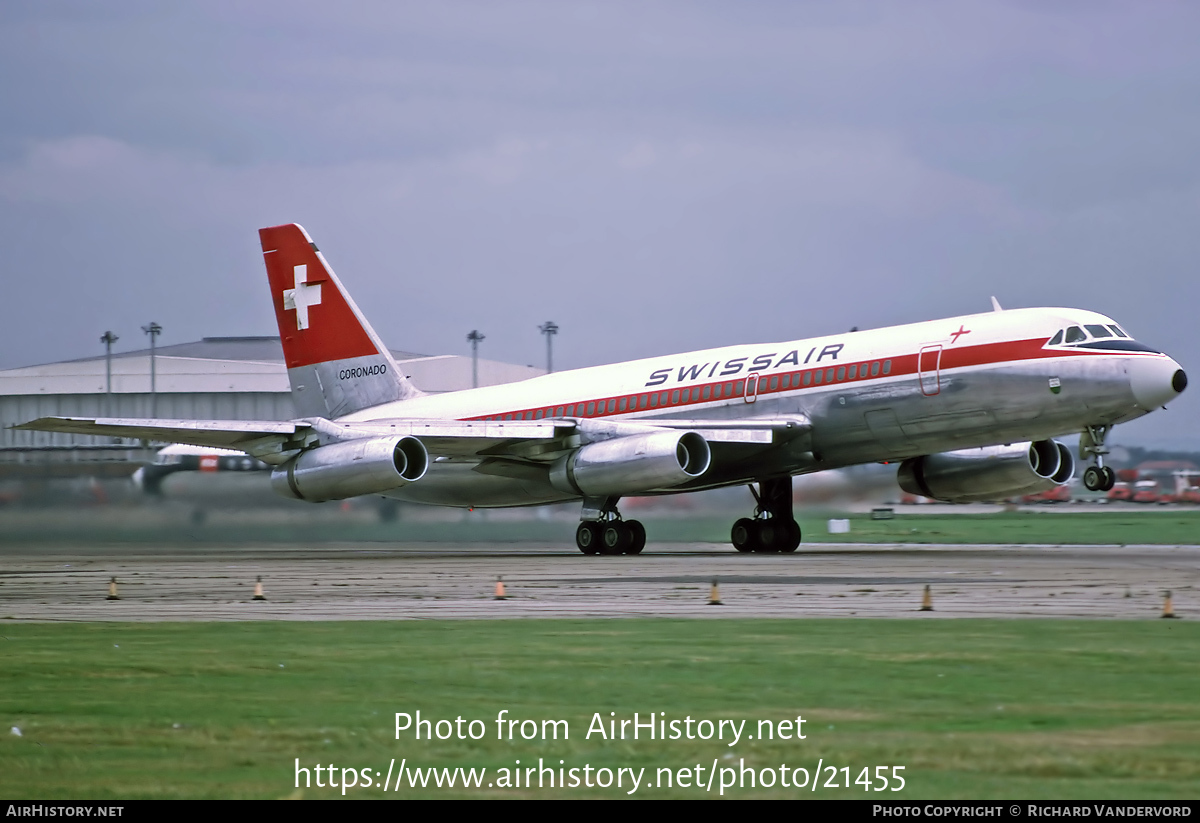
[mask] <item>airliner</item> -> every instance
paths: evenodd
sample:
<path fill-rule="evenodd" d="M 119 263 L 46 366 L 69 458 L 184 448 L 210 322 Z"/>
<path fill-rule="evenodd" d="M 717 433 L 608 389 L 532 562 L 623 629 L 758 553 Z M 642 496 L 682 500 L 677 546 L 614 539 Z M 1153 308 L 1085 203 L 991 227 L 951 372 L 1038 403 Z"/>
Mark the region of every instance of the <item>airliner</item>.
<path fill-rule="evenodd" d="M 578 500 L 583 505 L 575 544 L 585 554 L 638 554 L 647 540 L 642 523 L 621 517 L 620 499 L 748 484 L 755 503 L 753 513 L 734 522 L 730 542 L 740 552 L 794 552 L 803 538 L 792 511 L 793 476 L 866 463 L 898 463 L 898 484 L 909 493 L 951 502 L 994 500 L 1053 488 L 1073 478 L 1076 458 L 1055 437 L 1079 434 L 1084 486 L 1095 491 L 1112 487 L 1116 475 L 1104 462 L 1111 427 L 1158 409 L 1186 389 L 1187 375 L 1173 358 L 1135 339 L 1113 319 L 1091 311 L 1063 308 L 1002 309 L 993 297 L 991 312 L 878 329 L 776 343 L 738 345 L 550 374 L 515 383 L 433 395 L 420 392 L 400 369 L 306 231 L 296 223 L 260 229 L 260 238 L 298 419 L 287 422 L 49 417 L 19 425 L 25 429 L 130 437 L 237 450 L 272 466 L 271 485 L 283 496 L 316 502 L 373 494 L 446 507 L 512 507 Z"/>

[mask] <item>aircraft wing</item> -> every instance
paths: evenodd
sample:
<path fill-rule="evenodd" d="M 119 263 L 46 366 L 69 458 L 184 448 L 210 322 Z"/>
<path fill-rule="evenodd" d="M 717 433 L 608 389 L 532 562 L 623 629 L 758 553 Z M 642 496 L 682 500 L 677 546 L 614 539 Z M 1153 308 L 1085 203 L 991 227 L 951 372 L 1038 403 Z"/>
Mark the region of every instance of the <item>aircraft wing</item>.
<path fill-rule="evenodd" d="M 669 419 L 653 421 L 653 425 L 665 428 L 693 430 L 697 432 L 710 442 L 771 444 L 780 440 L 788 440 L 811 432 L 812 424 L 807 417 L 797 415 L 767 418 L 746 418 L 730 420 L 696 419 Z"/>
<path fill-rule="evenodd" d="M 379 436 L 413 436 L 419 438 L 433 455 L 472 456 L 510 455 L 532 458 L 579 445 L 568 440 L 577 428 L 577 421 L 569 419 L 496 422 L 422 419 L 340 423 L 317 418 L 285 422 L 269 421 L 44 417 L 15 426 L 15 429 L 60 432 L 83 435 L 110 436 L 241 450 L 269 462 L 281 462 L 301 448 L 323 441 L 332 442 Z"/>
<path fill-rule="evenodd" d="M 573 418 L 552 418 L 530 421 L 475 421 L 428 419 L 406 419 L 357 422 L 337 422 L 316 418 L 284 422 L 268 421 L 44 417 L 13 427 L 18 429 L 130 438 L 241 450 L 269 462 L 281 462 L 297 450 L 321 441 L 330 442 L 382 436 L 414 436 L 422 441 L 431 454 L 450 456 L 508 456 L 541 461 L 549 459 L 584 442 L 665 428 L 694 430 L 712 442 L 770 444 L 777 435 L 804 434 L 812 428 L 806 417 L 792 417 L 728 420 L 650 420 L 629 423 Z"/>
<path fill-rule="evenodd" d="M 184 443 L 200 446 L 245 450 L 245 446 L 262 438 L 293 439 L 312 427 L 306 422 L 164 419 L 89 418 L 82 417 L 44 417 L 12 427 L 21 430 L 49 431 L 85 435 L 111 436 L 158 441 Z"/>

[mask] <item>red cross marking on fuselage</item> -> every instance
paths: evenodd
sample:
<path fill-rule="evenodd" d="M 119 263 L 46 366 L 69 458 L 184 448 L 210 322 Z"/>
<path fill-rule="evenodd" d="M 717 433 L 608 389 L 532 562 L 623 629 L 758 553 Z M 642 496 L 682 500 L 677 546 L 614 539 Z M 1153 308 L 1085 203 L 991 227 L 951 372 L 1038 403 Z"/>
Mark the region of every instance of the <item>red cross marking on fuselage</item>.
<path fill-rule="evenodd" d="M 961 324 L 959 330 L 953 333 L 952 334 L 952 344 L 957 342 L 959 337 L 964 334 L 970 333 L 970 330 L 966 330 Z"/>

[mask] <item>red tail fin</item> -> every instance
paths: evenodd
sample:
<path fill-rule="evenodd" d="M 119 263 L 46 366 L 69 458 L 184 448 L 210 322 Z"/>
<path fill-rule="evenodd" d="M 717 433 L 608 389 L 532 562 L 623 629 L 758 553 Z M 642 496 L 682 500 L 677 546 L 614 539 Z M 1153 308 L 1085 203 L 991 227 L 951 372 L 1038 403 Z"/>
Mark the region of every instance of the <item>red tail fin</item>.
<path fill-rule="evenodd" d="M 306 232 L 298 223 L 260 229 L 260 238 L 294 398 L 299 413 L 306 416 L 336 417 L 393 400 L 405 399 L 420 394 L 400 372 L 392 358 Z"/>

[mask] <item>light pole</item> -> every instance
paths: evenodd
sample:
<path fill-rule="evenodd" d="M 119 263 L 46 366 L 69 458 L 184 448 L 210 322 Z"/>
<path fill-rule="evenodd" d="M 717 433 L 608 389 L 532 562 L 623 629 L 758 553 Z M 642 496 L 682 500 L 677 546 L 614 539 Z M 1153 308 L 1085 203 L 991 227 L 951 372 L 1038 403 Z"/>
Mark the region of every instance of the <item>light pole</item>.
<path fill-rule="evenodd" d="M 112 345 L 120 338 L 110 331 L 106 331 L 99 340 L 105 344 L 106 352 L 106 387 L 105 410 L 105 417 L 112 417 L 111 402 L 111 367 Z"/>
<path fill-rule="evenodd" d="M 471 343 L 472 351 L 472 365 L 473 387 L 478 387 L 478 370 L 477 366 L 478 360 L 478 344 L 485 339 L 485 336 L 476 330 L 472 330 L 465 338 Z"/>
<path fill-rule="evenodd" d="M 559 327 L 551 321 L 547 322 L 538 327 L 540 332 L 546 336 L 547 356 L 547 373 L 553 373 L 552 358 L 552 336 L 558 333 Z"/>
<path fill-rule="evenodd" d="M 142 327 L 143 332 L 147 334 L 150 338 L 150 358 L 151 380 L 151 418 L 157 417 L 156 372 L 156 338 L 162 331 L 162 327 L 157 323 L 152 321 L 149 325 Z"/>

